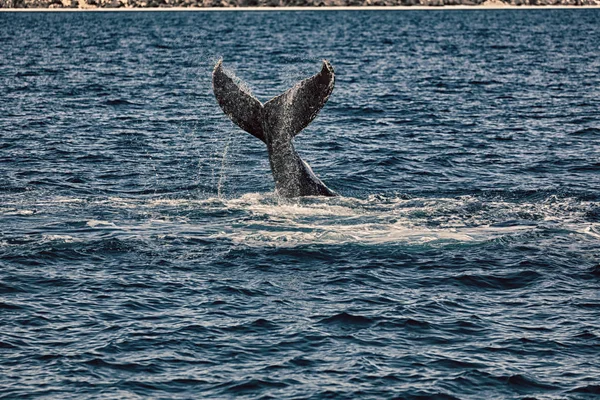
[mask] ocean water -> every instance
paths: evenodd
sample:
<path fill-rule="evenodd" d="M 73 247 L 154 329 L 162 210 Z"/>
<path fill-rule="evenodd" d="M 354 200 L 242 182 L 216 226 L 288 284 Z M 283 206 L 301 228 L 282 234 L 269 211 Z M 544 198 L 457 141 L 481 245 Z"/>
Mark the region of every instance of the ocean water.
<path fill-rule="evenodd" d="M 600 395 L 600 23 L 600 10 L 451 11 L 20 13 L 0 13 L 0 398 L 174 398 L 221 398 L 586 399 Z M 319 117 L 294 140 L 299 152 L 323 181 L 343 196 L 336 198 L 277 199 L 264 145 L 232 124 L 215 103 L 211 86 L 211 69 L 220 58 L 263 102 L 319 71 L 321 58 L 329 59 L 336 71 L 336 88 Z"/>

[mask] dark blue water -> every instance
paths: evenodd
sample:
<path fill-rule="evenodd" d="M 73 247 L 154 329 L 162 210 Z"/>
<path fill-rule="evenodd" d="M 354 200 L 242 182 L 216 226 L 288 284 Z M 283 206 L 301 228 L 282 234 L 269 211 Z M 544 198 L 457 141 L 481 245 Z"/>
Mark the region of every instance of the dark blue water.
<path fill-rule="evenodd" d="M 600 28 L 600 10 L 512 10 L 506 11 L 350 12 L 4 13 L 0 15 L 0 398 L 8 398 L 415 398 L 594 398 L 600 394 Z M 295 139 L 299 151 L 328 186 L 342 194 L 341 198 L 288 200 L 275 198 L 265 145 L 234 126 L 218 107 L 211 90 L 211 71 L 219 57 L 264 101 L 318 71 L 322 57 L 330 60 L 336 71 L 336 89 L 320 116 Z"/>

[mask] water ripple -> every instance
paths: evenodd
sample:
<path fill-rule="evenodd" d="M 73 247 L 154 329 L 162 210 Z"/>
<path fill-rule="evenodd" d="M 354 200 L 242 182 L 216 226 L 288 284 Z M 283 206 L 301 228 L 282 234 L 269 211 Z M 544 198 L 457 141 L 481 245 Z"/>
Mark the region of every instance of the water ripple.
<path fill-rule="evenodd" d="M 0 269 L 0 397 L 107 398 L 302 398 L 591 398 L 599 394 L 600 302 L 597 295 L 600 272 L 600 95 L 598 10 L 473 10 L 428 12 L 330 12 L 0 13 Z M 336 89 L 318 118 L 294 140 L 296 147 L 318 175 L 342 197 L 283 200 L 275 196 L 265 146 L 233 126 L 216 105 L 211 87 L 211 70 L 220 57 L 265 101 L 315 72 L 324 57 L 336 68 Z"/>

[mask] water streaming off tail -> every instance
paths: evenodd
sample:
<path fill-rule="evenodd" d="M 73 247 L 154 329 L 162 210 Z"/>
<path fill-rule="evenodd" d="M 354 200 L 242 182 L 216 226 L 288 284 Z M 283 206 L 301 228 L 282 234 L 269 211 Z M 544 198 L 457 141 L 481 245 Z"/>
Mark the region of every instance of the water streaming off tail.
<path fill-rule="evenodd" d="M 223 186 L 225 182 L 226 176 L 226 169 L 227 155 L 231 142 L 233 138 L 233 135 L 229 135 L 227 142 L 224 147 L 222 156 L 220 169 L 219 174 L 219 179 L 217 185 L 217 194 L 220 199 L 223 193 Z"/>

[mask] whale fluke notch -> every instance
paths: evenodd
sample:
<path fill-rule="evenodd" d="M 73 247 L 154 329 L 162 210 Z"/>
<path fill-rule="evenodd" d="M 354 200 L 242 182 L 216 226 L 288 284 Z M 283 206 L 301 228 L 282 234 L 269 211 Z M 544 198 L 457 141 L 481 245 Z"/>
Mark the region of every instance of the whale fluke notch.
<path fill-rule="evenodd" d="M 313 121 L 333 91 L 335 78 L 332 66 L 325 59 L 319 73 L 294 85 L 291 89 L 263 104 L 246 89 L 223 70 L 222 60 L 219 60 L 213 72 L 213 89 L 218 103 L 225 113 L 236 125 L 265 143 L 268 151 L 270 164 L 275 183 L 276 193 L 284 197 L 313 196 L 338 196 L 331 190 L 316 176 L 308 165 L 297 153 L 293 144 L 293 138 L 309 124 Z"/>
<path fill-rule="evenodd" d="M 253 96 L 250 92 L 236 84 L 232 77 L 228 76 L 222 68 L 222 58 L 216 65 L 213 72 L 213 90 L 219 105 L 232 121 L 242 129 L 266 143 L 266 139 L 263 132 L 262 123 L 262 114 L 263 106 L 260 101 Z"/>

